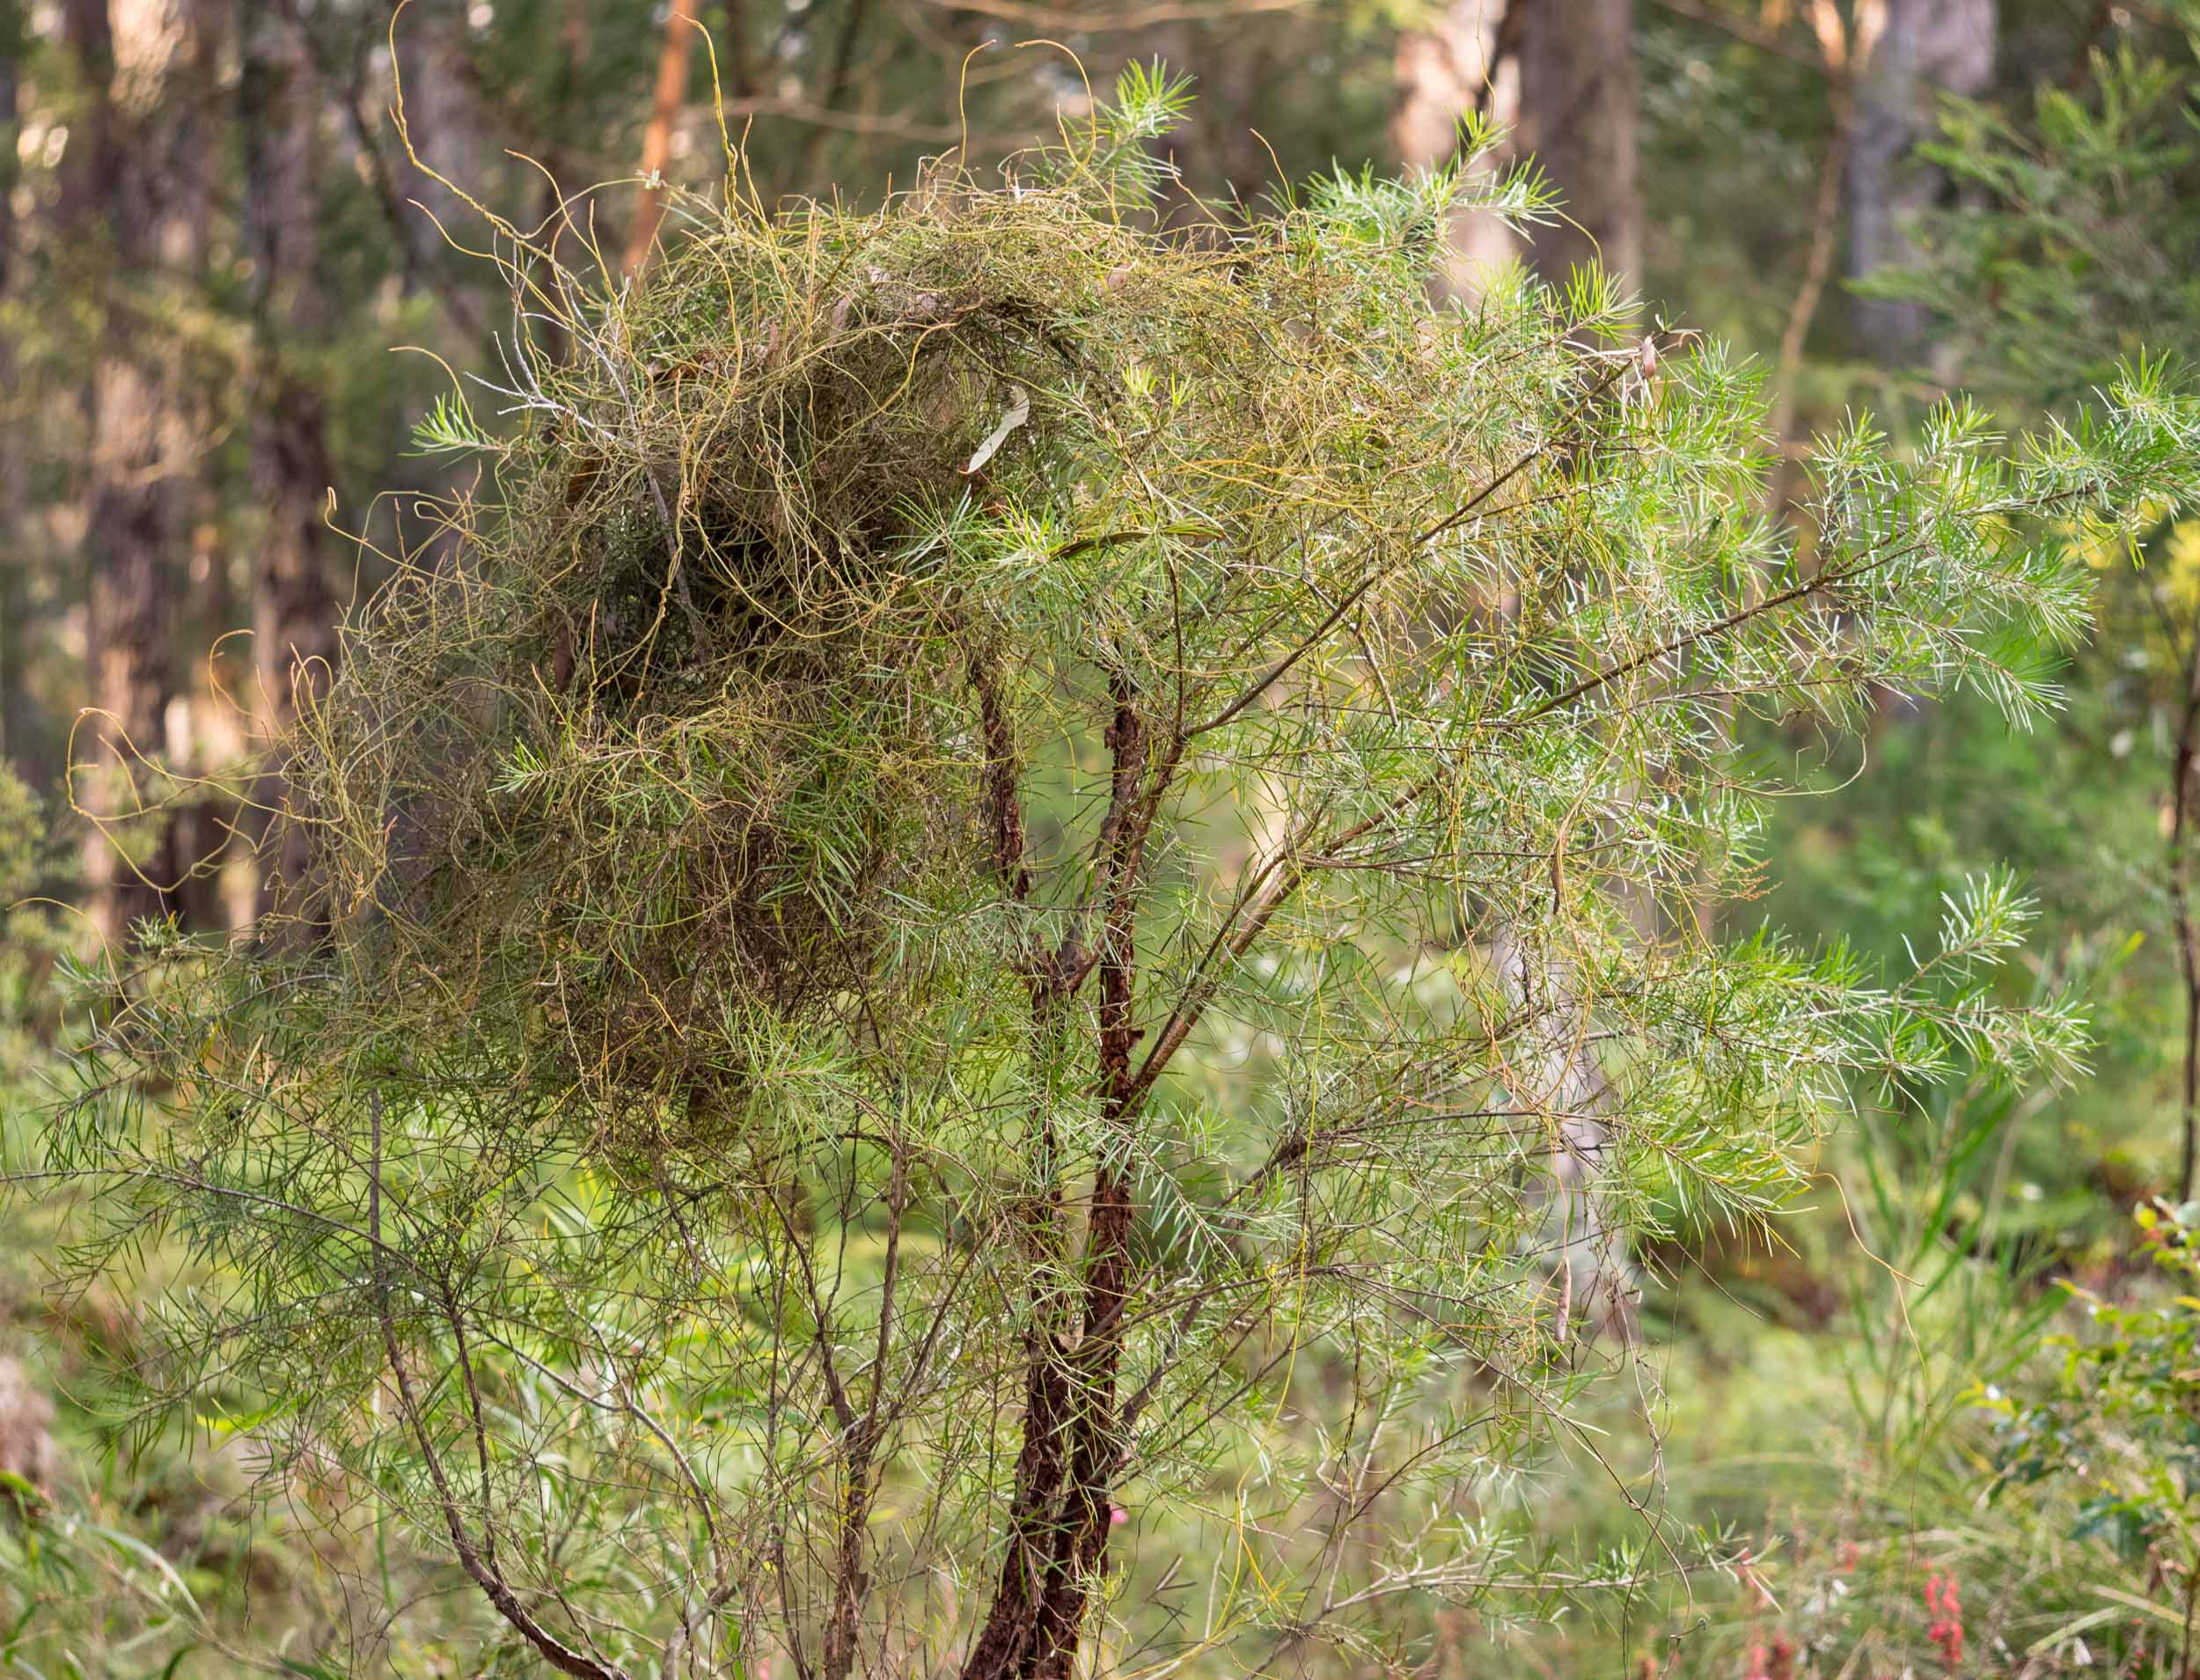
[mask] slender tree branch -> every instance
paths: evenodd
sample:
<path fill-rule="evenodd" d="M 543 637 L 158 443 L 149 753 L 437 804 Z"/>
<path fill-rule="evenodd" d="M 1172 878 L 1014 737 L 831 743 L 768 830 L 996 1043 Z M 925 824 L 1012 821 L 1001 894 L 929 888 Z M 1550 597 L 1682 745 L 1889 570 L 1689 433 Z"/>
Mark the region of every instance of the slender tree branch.
<path fill-rule="evenodd" d="M 2196 622 L 2186 662 L 2181 724 L 2173 759 L 2172 818 L 2167 859 L 2170 897 L 2176 926 L 2185 1006 L 2182 1058 L 2182 1134 L 2179 1201 L 2191 1201 L 2200 1176 L 2200 921 L 2196 921 L 2191 891 L 2191 830 L 2196 780 L 2200 780 L 2200 622 Z"/>
<path fill-rule="evenodd" d="M 398 1338 L 382 1259 L 380 1167 L 383 1107 L 378 1090 L 370 1096 L 371 1150 L 369 1185 L 369 1229 L 375 1257 L 371 1275 L 385 1353 L 398 1390 L 401 1413 L 422 1456 L 460 1566 L 501 1615 L 553 1669 L 583 1680 L 627 1680 L 622 1669 L 600 1662 L 565 1644 L 536 1620 L 467 1532 L 457 1499 L 416 1397 Z"/>

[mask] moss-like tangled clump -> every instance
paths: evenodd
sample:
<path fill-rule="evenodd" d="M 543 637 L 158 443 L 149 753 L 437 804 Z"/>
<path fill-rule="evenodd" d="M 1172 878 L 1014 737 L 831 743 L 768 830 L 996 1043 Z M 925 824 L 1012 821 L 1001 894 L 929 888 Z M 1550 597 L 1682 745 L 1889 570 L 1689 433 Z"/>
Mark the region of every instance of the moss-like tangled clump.
<path fill-rule="evenodd" d="M 1458 344 L 1368 311 L 1381 298 L 1298 218 L 1163 236 L 1143 213 L 1150 174 L 1133 134 L 1116 134 L 990 191 L 950 174 L 871 213 L 709 211 L 642 281 L 596 303 L 538 282 L 495 387 L 524 422 L 509 442 L 480 435 L 463 401 L 441 412 L 429 441 L 493 454 L 495 496 L 455 510 L 451 529 L 351 627 L 346 660 L 292 774 L 319 860 L 305 917 L 329 920 L 397 1045 L 414 1009 L 436 1038 L 459 1010 L 501 1067 L 524 1067 L 555 1105 L 580 1094 L 589 1126 L 678 1141 L 742 1089 L 752 1012 L 890 1011 L 927 965 L 872 959 L 898 932 L 932 942 L 987 885 L 989 726 L 971 685 L 1010 642 L 1019 664 L 1071 627 L 1087 658 L 1148 634 L 1159 591 L 1243 622 L 1249 647 L 1275 641 L 1263 612 L 1304 613 L 1307 569 L 1377 568 L 1407 554 L 1447 488 L 1492 468 L 1513 414 L 1397 400 L 1457 378 Z M 1408 271 L 1457 182 L 1441 179 L 1417 195 L 1331 189 L 1321 231 L 1362 214 L 1367 262 Z M 545 352 L 546 322 L 570 348 L 561 361 Z M 1019 935 L 994 918 L 996 957 Z M 1180 671 L 1209 686 L 1240 673 Z M 926 908 L 898 930 L 893 906 Z"/>

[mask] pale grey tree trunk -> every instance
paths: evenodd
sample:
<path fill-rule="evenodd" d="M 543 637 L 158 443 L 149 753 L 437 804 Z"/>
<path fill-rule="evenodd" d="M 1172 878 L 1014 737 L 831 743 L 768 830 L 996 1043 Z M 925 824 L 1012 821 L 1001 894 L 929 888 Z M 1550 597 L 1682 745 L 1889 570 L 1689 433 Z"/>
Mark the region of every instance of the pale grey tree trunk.
<path fill-rule="evenodd" d="M 50 1399 L 33 1382 L 25 1368 L 12 1358 L 0 1357 L 0 1473 L 18 1478 L 40 1491 L 52 1491 L 58 1466 L 58 1455 L 50 1432 L 55 1413 Z"/>
<path fill-rule="evenodd" d="M 1464 300 L 1482 290 L 1492 265 L 1524 258 L 1554 284 L 1563 285 L 1573 267 L 1595 260 L 1630 284 L 1639 278 L 1642 238 L 1636 168 L 1637 82 L 1632 40 L 1632 0 L 1455 0 L 1431 25 L 1402 39 L 1397 59 L 1398 99 L 1390 132 L 1401 162 L 1410 168 L 1439 165 L 1453 156 L 1461 115 L 1477 110 L 1513 128 L 1513 140 L 1485 166 L 1500 170 L 1531 151 L 1565 199 L 1571 223 L 1536 230 L 1532 250 L 1492 216 L 1462 214 L 1449 229 L 1441 290 Z M 1491 956 L 1506 993 L 1534 1017 L 1509 1096 L 1516 1108 L 1551 1119 L 1548 1214 L 1538 1236 L 1553 1255 L 1553 1332 L 1564 1338 L 1578 1324 L 1624 1334 L 1632 1322 L 1635 1273 L 1596 1189 L 1609 1141 L 1602 1075 L 1580 1032 L 1588 1009 L 1565 963 L 1500 927 L 1492 941 Z"/>
<path fill-rule="evenodd" d="M 411 7 L 397 25 L 395 37 L 407 130 L 414 152 L 436 172 L 470 194 L 478 194 L 490 185 L 483 177 L 488 158 L 467 85 L 467 44 L 463 5 L 438 3 Z M 418 202 L 447 229 L 464 237 L 472 231 L 472 212 L 450 187 L 413 170 L 400 150 L 399 164 L 402 197 Z M 447 268 L 454 256 L 418 211 L 414 211 L 414 226 L 426 231 L 422 244 Z"/>
<path fill-rule="evenodd" d="M 462 4 L 436 0 L 433 4 L 409 7 L 396 30 L 396 72 L 401 79 L 403 118 L 413 150 L 424 165 L 470 194 L 495 194 L 488 172 L 495 152 L 484 139 L 480 113 L 469 84 L 469 42 Z M 400 237 L 418 253 L 407 284 L 431 286 L 465 341 L 479 344 L 492 332 L 510 334 L 510 320 L 472 319 L 465 279 L 453 270 L 457 260 L 437 224 L 462 241 L 480 246 L 489 239 L 473 212 L 451 188 L 416 169 L 400 146 L 393 154 Z M 400 485 L 420 495 L 385 498 L 382 505 L 398 522 L 392 549 L 433 570 L 454 565 L 461 545 L 456 534 L 418 510 L 446 506 L 474 470 L 469 463 L 408 459 L 400 470 Z"/>
<path fill-rule="evenodd" d="M 1993 79 L 1998 0 L 1884 0 L 1884 26 L 1860 70 L 1855 128 L 1845 179 L 1849 243 L 1847 274 L 1852 278 L 1916 260 L 1913 224 L 1947 190 L 1943 174 L 1915 156 L 1917 143 L 1932 136 L 1936 105 L 1943 92 L 1974 96 L 1984 93 Z M 1850 317 L 1859 343 L 1885 358 L 1915 355 L 1921 347 L 1927 323 L 1923 305 L 1903 301 L 1853 297 Z"/>
<path fill-rule="evenodd" d="M 1517 1051 L 1507 1056 L 1507 1098 L 1516 1111 L 1545 1119 L 1551 1156 L 1548 1165 L 1547 1214 L 1538 1236 L 1551 1258 L 1554 1294 L 1551 1331 L 1563 1341 L 1580 1325 L 1593 1333 L 1630 1335 L 1639 1281 L 1622 1230 L 1610 1221 L 1597 1181 L 1608 1165 L 1607 1082 L 1592 1046 L 1594 1009 L 1564 957 L 1532 947 L 1507 928 L 1492 940 L 1490 955 L 1504 993 L 1527 1020 Z"/>

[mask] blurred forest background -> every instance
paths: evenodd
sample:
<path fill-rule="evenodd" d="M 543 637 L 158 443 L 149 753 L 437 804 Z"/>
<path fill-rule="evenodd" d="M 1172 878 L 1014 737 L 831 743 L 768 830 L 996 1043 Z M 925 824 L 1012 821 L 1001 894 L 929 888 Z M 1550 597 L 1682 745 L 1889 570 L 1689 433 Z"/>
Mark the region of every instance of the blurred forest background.
<path fill-rule="evenodd" d="M 1504 122 L 1570 207 L 1529 248 L 1476 223 L 1441 231 L 1462 296 L 1488 264 L 1521 260 L 1557 282 L 1594 255 L 1642 297 L 1642 319 L 1722 337 L 1770 369 L 1775 445 L 1794 457 L 1815 429 L 1866 408 L 1899 440 L 1935 398 L 1967 389 L 2014 427 L 2069 412 L 2123 356 L 2190 354 L 2200 334 L 2200 4 L 2167 0 L 4 0 L 0 7 L 0 1165 L 19 1166 L 71 1031 L 56 979 L 137 917 L 172 912 L 187 930 L 245 928 L 260 903 L 256 820 L 230 773 L 290 720 L 291 659 L 329 657 L 334 623 L 429 527 L 414 505 L 475 469 L 417 451 L 413 429 L 459 370 L 486 365 L 508 308 L 475 212 L 408 156 L 525 224 L 583 187 L 606 260 L 638 268 L 663 233 L 655 176 L 708 183 L 720 158 L 714 89 L 763 195 L 874 196 L 951 145 L 982 164 L 1045 139 L 1126 63 L 1157 59 L 1196 78 L 1196 121 L 1169 143 L 1185 200 L 1260 202 L 1280 178 L 1441 163 L 1470 112 Z M 2100 634 L 2066 670 L 2067 708 L 2027 735 L 1981 704 L 1886 702 L 1861 756 L 1797 734 L 1756 744 L 1833 790 L 1783 822 L 1753 918 L 1891 955 L 1972 875 L 2006 861 L 2043 904 L 2025 983 L 2082 987 L 2097 1038 L 2091 1076 L 2072 1089 L 1896 1095 L 1827 1150 L 1818 1192 L 1777 1236 L 1645 1252 L 1637 1341 L 1593 1354 L 1636 1368 L 1610 1420 L 1610 1464 L 1555 1463 L 1522 1490 L 1517 1545 L 1640 1552 L 1683 1534 L 1710 1563 L 1667 1594 L 1591 1608 L 1563 1593 L 1506 1619 L 1401 1601 L 1361 1673 L 2188 1673 L 2200 1515 L 2193 1333 L 2154 1279 L 2194 1192 L 2200 951 L 2190 877 L 2200 756 L 2200 525 L 2164 522 L 2138 556 L 2100 554 Z M 15 1203 L 0 1240 L 0 1470 L 72 1514 L 43 1537 L 0 1522 L 0 1673 L 184 1674 L 196 1626 L 244 1626 L 300 1674 L 313 1667 L 323 1559 L 234 1500 L 249 1464 L 119 1437 L 89 1355 L 128 1348 L 132 1301 L 46 1288 L 65 1214 Z M 397 1672 L 472 1673 L 428 1617 L 392 1652 Z M 2054 1339 L 2089 1311 L 2112 1325 L 2127 1361 L 2104 1376 Z"/>

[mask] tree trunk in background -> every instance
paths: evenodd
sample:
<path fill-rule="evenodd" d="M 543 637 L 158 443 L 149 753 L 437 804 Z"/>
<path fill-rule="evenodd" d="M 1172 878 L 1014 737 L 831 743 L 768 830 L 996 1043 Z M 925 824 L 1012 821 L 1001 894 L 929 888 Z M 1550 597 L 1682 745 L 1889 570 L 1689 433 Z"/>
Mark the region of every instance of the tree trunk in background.
<path fill-rule="evenodd" d="M 1911 262 L 1917 254 L 1907 225 L 1938 200 L 1945 187 L 1941 172 L 1910 158 L 1914 145 L 1933 134 L 1935 102 L 1943 92 L 1975 96 L 1984 92 L 1993 77 L 1997 0 L 1874 0 L 1885 7 L 1885 20 L 1874 48 L 1860 69 L 1856 119 L 1846 175 L 1850 277 L 1859 277 L 1879 268 Z M 1852 301 L 1852 319 L 1858 343 L 1884 359 L 1898 359 L 1918 349 L 1927 322 L 1923 305 L 1909 302 L 1855 297 Z"/>
<path fill-rule="evenodd" d="M 441 175 L 469 191 L 488 186 L 480 113 L 469 88 L 468 41 L 460 6 L 410 4 L 396 27 L 396 71 L 401 77 L 403 114 L 413 152 Z M 479 348 L 500 327 L 494 306 L 485 319 L 476 314 L 467 289 L 474 278 L 457 259 L 442 229 L 462 243 L 480 247 L 490 238 L 473 213 L 450 187 L 418 171 L 400 148 L 392 160 L 397 224 L 418 251 L 417 268 L 407 275 L 408 290 L 430 290 L 443 305 L 458 343 Z M 389 551 L 431 571 L 444 571 L 457 562 L 459 539 L 439 517 L 476 471 L 470 462 L 408 458 L 409 442 L 402 440 L 416 414 L 406 414 L 390 452 L 401 459 L 384 485 L 408 494 L 378 498 L 374 510 L 392 520 Z"/>
<path fill-rule="evenodd" d="M 27 426 L 28 416 L 13 409 L 18 395 L 13 339 L 0 331 L 0 764 L 20 749 L 13 737 L 17 719 L 22 715 L 24 635 L 27 603 L 21 538 L 22 483 L 18 439 Z M 25 21 L 20 0 L 0 0 L 0 306 L 4 306 L 13 281 L 17 237 L 12 198 L 18 177 L 19 71 L 25 39 Z"/>
<path fill-rule="evenodd" d="M 1449 8 L 1427 28 L 1402 37 L 1397 56 L 1397 105 L 1391 123 L 1391 138 L 1401 165 L 1411 170 L 1440 167 L 1456 152 L 1459 121 L 1468 111 L 1480 111 L 1510 128 L 1518 125 L 1520 95 L 1518 65 L 1512 48 L 1531 0 L 1455 0 Z M 1525 255 L 1523 242 L 1498 219 L 1486 214 L 1461 213 L 1447 231 L 1441 291 L 1464 300 L 1478 293 L 1490 268 Z M 1509 165 L 1516 149 L 1510 143 L 1485 166 L 1500 170 Z"/>
<path fill-rule="evenodd" d="M 253 575 L 253 628 L 259 724 L 276 756 L 256 793 L 263 808 L 279 812 L 286 801 L 282 746 L 298 719 L 300 704 L 324 687 L 334 652 L 334 604 L 323 548 L 322 506 L 332 477 L 321 392 L 285 355 L 286 347 L 311 347 L 323 333 L 315 281 L 314 110 L 305 95 L 308 80 L 303 40 L 286 17 L 260 0 L 237 0 L 240 63 L 238 106 L 244 144 L 246 248 L 250 259 L 253 381 L 250 442 L 253 486 L 267 512 Z M 281 882 L 299 880 L 306 860 L 303 830 L 276 819 L 278 843 L 260 856 L 263 907 Z"/>
<path fill-rule="evenodd" d="M 660 175 L 671 159 L 671 138 L 686 92 L 690 62 L 697 34 L 694 0 L 671 0 L 660 50 L 650 115 L 645 129 L 640 173 L 645 183 Z M 649 256 L 665 211 L 665 194 L 660 187 L 642 186 L 624 254 L 624 270 L 630 274 L 639 271 Z"/>
<path fill-rule="evenodd" d="M 224 502 L 214 438 L 220 424 L 219 405 L 203 377 L 189 376 L 170 331 L 158 346 L 169 403 L 167 461 L 175 510 L 174 540 L 164 569 L 174 590 L 187 577 L 188 598 L 172 604 L 193 644 L 167 708 L 167 767 L 191 781 L 179 793 L 171 814 L 167 907 L 187 930 L 226 928 L 235 924 L 223 891 L 229 843 L 239 807 L 223 774 L 238 759 L 239 737 L 222 693 L 241 696 L 241 685 L 223 679 L 209 642 L 233 627 L 231 592 L 220 523 Z M 221 96 L 221 49 L 227 24 L 227 0 L 169 0 L 181 43 L 163 114 L 171 128 L 166 179 L 159 188 L 157 219 L 163 282 L 190 311 L 207 298 L 221 158 L 230 114 Z M 172 651 L 177 642 L 173 623 L 167 636 Z"/>
<path fill-rule="evenodd" d="M 1597 260 L 1625 282 L 1639 280 L 1642 215 L 1636 181 L 1637 88 L 1631 34 L 1632 0 L 1456 0 L 1433 26 L 1403 39 L 1397 59 L 1398 102 L 1390 129 L 1401 162 L 1410 168 L 1439 165 L 1454 155 L 1460 116 L 1478 109 L 1513 129 L 1512 141 L 1487 166 L 1500 169 L 1532 151 L 1580 224 L 1536 229 L 1532 253 L 1504 225 L 1487 215 L 1461 215 L 1448 231 L 1441 290 L 1470 300 L 1492 265 L 1526 255 L 1551 284 L 1563 286 L 1573 266 Z M 1555 1116 L 1548 1223 L 1542 1236 L 1559 1258 L 1554 1274 L 1553 1330 L 1564 1339 L 1581 1323 L 1593 1332 L 1628 1333 L 1636 1288 L 1634 1270 L 1596 1192 L 1609 1131 L 1601 1118 L 1602 1074 L 1571 1028 L 1587 1010 L 1562 965 L 1537 958 L 1504 927 L 1490 941 L 1492 960 L 1508 994 L 1552 1023 L 1520 1065 L 1519 1106 Z"/>
<path fill-rule="evenodd" d="M 569 265 L 581 266 L 588 260 L 584 251 L 565 249 L 563 243 L 571 231 L 565 223 L 568 215 L 585 231 L 587 209 L 565 205 L 565 194 L 587 185 L 583 136 L 561 123 L 542 137 L 536 152 L 548 178 L 539 187 L 544 244 Z M 590 46 L 587 0 L 565 0 L 560 24 L 554 112 L 564 114 L 583 109 L 582 88 Z M 547 325 L 537 323 L 561 359 L 569 349 L 567 334 Z"/>
<path fill-rule="evenodd" d="M 1195 197 L 1216 210 L 1238 203 L 1253 207 L 1277 185 L 1274 155 L 1254 130 L 1265 91 L 1272 84 L 1287 33 L 1279 26 L 1239 22 L 1181 21 L 1153 32 L 1136 56 L 1160 60 L 1172 72 L 1193 77 L 1196 120 L 1158 139 L 1152 149 L 1175 166 L 1180 179 L 1167 209 L 1173 220 L 1203 222 L 1207 218 L 1194 202 Z"/>
<path fill-rule="evenodd" d="M 191 17 L 159 5 L 129 9 L 118 33 L 103 0 L 70 0 L 63 22 L 88 94 L 84 137 L 63 212 L 100 290 L 100 352 L 90 381 L 84 506 L 90 699 L 99 715 L 87 720 L 77 738 L 78 797 L 91 813 L 114 822 L 135 864 L 96 824 L 84 847 L 85 883 L 94 927 L 106 942 L 118 941 L 134 918 L 159 913 L 173 866 L 161 759 L 172 682 L 170 644 L 171 563 L 183 524 L 173 462 L 183 444 L 175 401 L 178 374 L 152 313 L 162 275 L 189 253 L 194 193 L 174 167 L 194 125 L 172 105 L 171 78 L 196 58 Z"/>
<path fill-rule="evenodd" d="M 1492 967 L 1503 988 L 1529 1022 L 1518 1053 L 1508 1059 L 1507 1096 L 1519 1111 L 1550 1115 L 1552 1144 L 1544 1240 L 1557 1258 L 1552 1278 L 1551 1329 L 1560 1342 L 1570 1340 L 1578 1324 L 1593 1335 L 1631 1336 L 1640 1285 L 1623 1231 L 1609 1221 L 1597 1184 L 1608 1143 L 1607 1082 L 1594 1050 L 1594 1010 L 1567 963 L 1546 951 L 1534 952 L 1506 928 L 1489 941 Z"/>
<path fill-rule="evenodd" d="M 1632 0 L 1518 0 L 1519 149 L 1536 158 L 1562 198 L 1567 222 L 1536 231 L 1532 259 L 1541 275 L 1560 286 L 1574 267 L 1600 260 L 1605 270 L 1631 284 L 1640 282 L 1642 210 L 1637 176 L 1638 86 L 1632 29 Z"/>
<path fill-rule="evenodd" d="M 396 23 L 396 72 L 401 78 L 403 114 L 412 150 L 423 162 L 458 187 L 475 193 L 485 187 L 482 147 L 468 84 L 469 39 L 461 4 L 413 4 Z M 414 170 L 401 148 L 396 162 L 400 200 L 415 201 L 463 243 L 476 244 L 473 214 L 450 187 Z M 409 225 L 426 226 L 423 252 L 447 269 L 457 260 L 444 238 L 414 209 Z"/>
<path fill-rule="evenodd" d="M 1531 153 L 1565 202 L 1566 223 L 1536 231 L 1531 251 L 1490 216 L 1463 216 L 1451 229 L 1443 290 L 1463 297 L 1478 290 L 1478 272 L 1515 255 L 1526 255 L 1546 279 L 1561 287 L 1574 267 L 1599 259 L 1607 271 L 1632 283 L 1641 277 L 1641 207 L 1637 179 L 1638 86 L 1632 33 L 1632 0 L 1454 0 L 1433 26 L 1403 38 L 1397 58 L 1398 99 L 1391 135 L 1401 161 L 1410 168 L 1437 165 L 1454 155 L 1456 123 L 1470 110 L 1479 110 L 1511 128 L 1512 139 L 1494 167 Z"/>

